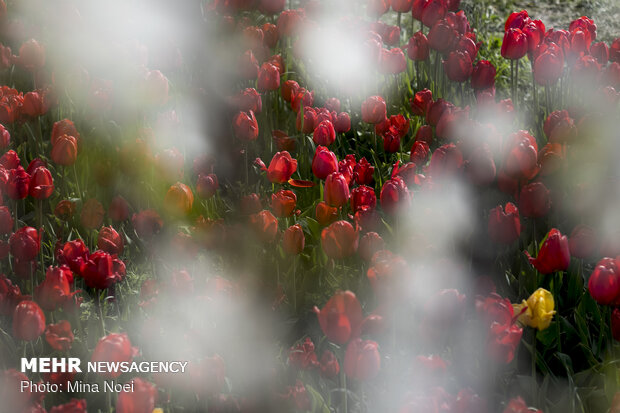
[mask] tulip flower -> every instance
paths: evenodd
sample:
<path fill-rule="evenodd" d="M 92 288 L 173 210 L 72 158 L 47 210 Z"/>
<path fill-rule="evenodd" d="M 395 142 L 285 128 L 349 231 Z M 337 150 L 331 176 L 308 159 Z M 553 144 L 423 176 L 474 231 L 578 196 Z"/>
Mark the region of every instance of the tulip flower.
<path fill-rule="evenodd" d="M 284 183 L 288 181 L 293 173 L 297 170 L 297 160 L 293 159 L 287 150 L 282 152 L 277 152 L 272 159 L 267 170 L 267 178 L 274 183 Z"/>
<path fill-rule="evenodd" d="M 355 188 L 351 193 L 351 210 L 355 212 L 363 206 L 369 206 L 371 209 L 375 207 L 377 202 L 375 193 L 373 188 L 369 187 L 365 185 L 360 186 Z"/>
<path fill-rule="evenodd" d="M 352 255 L 356 252 L 358 245 L 358 232 L 349 222 L 341 220 L 335 222 L 322 230 L 321 237 L 321 243 L 323 251 L 331 258 L 336 259 L 346 258 Z"/>
<path fill-rule="evenodd" d="M 199 197 L 203 199 L 209 199 L 214 196 L 219 186 L 217 175 L 213 174 L 203 175 L 205 174 L 199 174 L 197 179 L 196 186 L 196 191 Z"/>
<path fill-rule="evenodd" d="M 35 299 L 44 310 L 51 311 L 61 307 L 69 299 L 74 295 L 71 292 L 71 285 L 73 281 L 73 275 L 69 267 L 64 265 L 59 267 L 49 267 L 46 272 L 45 279 L 42 283 L 35 287 Z"/>
<path fill-rule="evenodd" d="M 472 60 L 469 53 L 460 51 L 456 51 L 450 52 L 446 61 L 445 66 L 446 74 L 449 79 L 455 82 L 465 82 L 471 76 L 473 69 L 472 64 Z"/>
<path fill-rule="evenodd" d="M 65 118 L 65 119 L 58 121 L 53 124 L 51 136 L 50 140 L 53 147 L 62 135 L 66 135 L 74 137 L 79 146 L 80 139 L 80 135 L 77 130 L 73 121 Z"/>
<path fill-rule="evenodd" d="M 501 56 L 507 59 L 517 60 L 525 56 L 528 50 L 528 40 L 526 34 L 518 28 L 510 28 L 505 33 L 501 48 Z"/>
<path fill-rule="evenodd" d="M 517 397 L 510 400 L 503 412 L 504 413 L 543 413 L 542 411 L 535 409 L 527 407 L 529 406 L 525 402 L 521 397 Z"/>
<path fill-rule="evenodd" d="M 36 258 L 40 248 L 40 236 L 38 231 L 32 227 L 22 227 L 14 233 L 11 236 L 9 240 L 10 250 L 11 254 L 16 258 L 22 261 L 30 261 Z"/>
<path fill-rule="evenodd" d="M 381 208 L 389 215 L 393 215 L 409 206 L 411 202 L 410 198 L 410 194 L 404 181 L 401 177 L 397 176 L 385 182 L 381 190 L 380 197 Z"/>
<path fill-rule="evenodd" d="M 125 266 L 123 262 L 111 255 L 103 251 L 96 251 L 88 256 L 88 259 L 81 264 L 79 273 L 83 278 L 87 286 L 93 288 L 101 290 L 105 289 L 122 280 L 125 275 Z"/>
<path fill-rule="evenodd" d="M 324 146 L 317 146 L 312 162 L 312 171 L 315 176 L 319 179 L 325 179 L 329 175 L 334 172 L 338 172 L 338 162 L 336 157 L 334 153 L 330 151 Z"/>
<path fill-rule="evenodd" d="M 259 131 L 258 124 L 253 111 L 249 110 L 251 111 L 245 112 L 239 112 L 234 116 L 233 121 L 233 129 L 235 136 L 239 139 L 243 141 L 249 141 L 256 140 L 258 136 Z"/>
<path fill-rule="evenodd" d="M 57 255 L 58 263 L 66 265 L 75 273 L 79 273 L 82 265 L 88 258 L 89 254 L 89 250 L 81 239 L 66 242 Z"/>
<path fill-rule="evenodd" d="M 116 412 L 121 413 L 154 412 L 156 400 L 157 400 L 157 389 L 155 385 L 142 378 L 136 377 L 130 380 L 132 386 L 131 391 L 126 391 L 124 390 L 119 393 L 116 404 Z"/>
<path fill-rule="evenodd" d="M 343 174 L 339 172 L 333 172 L 326 178 L 325 187 L 324 198 L 328 205 L 336 207 L 340 207 L 346 204 L 350 197 L 349 186 Z"/>
<path fill-rule="evenodd" d="M 274 241 L 278 231 L 278 222 L 276 217 L 270 212 L 266 210 L 264 210 L 250 216 L 250 224 L 254 231 L 262 242 L 269 243 Z"/>
<path fill-rule="evenodd" d="M 338 208 L 330 206 L 325 202 L 322 201 L 317 204 L 315 211 L 315 215 L 317 220 L 321 226 L 326 226 L 330 224 L 335 221 L 338 217 Z"/>
<path fill-rule="evenodd" d="M 403 51 L 399 48 L 396 47 L 391 49 L 382 49 L 380 54 L 379 69 L 380 72 L 387 75 L 396 75 L 405 71 L 406 69 L 406 59 Z"/>
<path fill-rule="evenodd" d="M 456 40 L 459 34 L 446 20 L 440 20 L 432 26 L 428 34 L 428 43 L 430 48 L 439 52 L 444 53 L 448 51 Z"/>
<path fill-rule="evenodd" d="M 168 212 L 175 216 L 183 216 L 189 214 L 191 211 L 194 199 L 191 189 L 186 185 L 180 182 L 178 182 L 170 187 L 164 199 L 164 206 Z"/>
<path fill-rule="evenodd" d="M 415 33 L 409 40 L 407 48 L 407 54 L 410 59 L 416 61 L 426 61 L 429 57 L 429 46 L 427 37 L 420 31 Z"/>
<path fill-rule="evenodd" d="M 318 145 L 328 146 L 334 142 L 336 137 L 336 133 L 332 122 L 328 120 L 324 120 L 318 124 L 313 133 L 313 141 Z"/>
<path fill-rule="evenodd" d="M 4 235 L 9 234 L 13 231 L 13 226 L 14 222 L 10 211 L 8 207 L 4 206 L 0 206 L 0 235 Z"/>
<path fill-rule="evenodd" d="M 564 66 L 564 60 L 562 54 L 552 51 L 555 49 L 549 49 L 544 51 L 536 57 L 533 68 L 534 78 L 537 84 L 544 86 L 550 86 L 556 83 L 562 74 Z"/>
<path fill-rule="evenodd" d="M 578 258 L 585 259 L 592 257 L 597 249 L 599 243 L 597 235 L 594 229 L 585 225 L 580 224 L 574 228 L 569 237 L 569 248 L 571 256 Z"/>
<path fill-rule="evenodd" d="M 76 160 L 77 156 L 77 141 L 75 137 L 66 134 L 60 136 L 55 142 L 52 146 L 50 157 L 56 164 L 64 166 L 69 166 L 74 164 Z"/>
<path fill-rule="evenodd" d="M 493 88 L 495 84 L 496 68 L 489 61 L 485 60 L 480 60 L 473 69 L 471 79 L 471 85 L 474 90 L 482 90 L 486 89 Z"/>
<path fill-rule="evenodd" d="M 327 339 L 337 344 L 344 344 L 359 335 L 362 318 L 362 308 L 354 293 L 350 291 L 339 291 L 332 296 L 320 311 L 315 305 L 313 310 L 316 314 L 321 328 Z"/>
<path fill-rule="evenodd" d="M 549 231 L 538 253 L 536 258 L 531 257 L 527 251 L 525 253 L 527 256 L 530 263 L 542 274 L 549 274 L 558 271 L 563 271 L 567 270 L 570 263 L 570 254 L 568 242 L 568 238 L 560 233 L 560 231 L 554 228 Z"/>
<path fill-rule="evenodd" d="M 97 248 L 106 252 L 110 254 L 118 254 L 122 253 L 124 246 L 123 239 L 119 233 L 112 227 L 102 227 L 99 231 L 97 244 Z"/>
<path fill-rule="evenodd" d="M 375 232 L 367 232 L 360 240 L 359 245 L 358 252 L 360 256 L 364 261 L 369 262 L 373 259 L 374 254 L 378 251 L 385 249 L 385 243 L 381 236 Z"/>
<path fill-rule="evenodd" d="M 525 300 L 520 304 L 515 304 L 515 312 L 520 314 L 518 320 L 522 323 L 531 327 L 536 328 L 541 331 L 549 327 L 553 317 L 556 312 L 554 310 L 554 300 L 552 294 L 548 291 L 542 288 L 538 288 L 527 300 Z"/>
<path fill-rule="evenodd" d="M 371 96 L 365 100 L 362 104 L 361 113 L 362 111 L 362 120 L 367 123 L 376 124 L 384 121 L 387 117 L 386 110 L 386 104 L 384 99 L 380 96 Z"/>
<path fill-rule="evenodd" d="M 271 201 L 271 207 L 277 217 L 287 217 L 292 215 L 294 211 L 296 206 L 297 198 L 294 192 L 290 190 L 281 190 L 271 195 Z"/>
<path fill-rule="evenodd" d="M 128 336 L 126 333 L 112 333 L 101 338 L 92 353 L 91 362 L 95 363 L 100 362 L 115 362 L 119 363 L 124 362 L 130 362 L 138 353 L 138 349 L 132 346 Z M 118 369 L 117 371 L 101 372 L 97 373 L 103 377 L 114 379 L 120 376 L 121 372 Z"/>
<path fill-rule="evenodd" d="M 19 166 L 14 169 L 10 169 L 8 175 L 8 180 L 6 183 L 5 187 L 7 194 L 11 199 L 16 200 L 23 199 L 27 197 L 29 193 L 30 184 L 31 178 L 29 174 L 24 170 L 22 166 Z"/>
<path fill-rule="evenodd" d="M 340 366 L 336 357 L 332 351 L 326 349 L 323 353 L 319 362 L 319 365 L 321 377 L 329 379 L 334 378 L 339 374 L 340 370 Z"/>
<path fill-rule="evenodd" d="M 596 265 L 588 281 L 588 289 L 591 295 L 599 304 L 604 305 L 616 304 L 620 295 L 620 261 L 616 259 L 605 257 L 600 260 Z"/>
<path fill-rule="evenodd" d="M 368 185 L 372 184 L 374 172 L 375 168 L 363 156 L 355 165 L 353 169 L 353 177 L 355 181 L 358 185 Z"/>
<path fill-rule="evenodd" d="M 488 223 L 488 232 L 491 239 L 495 242 L 506 244 L 510 244 L 518 239 L 521 231 L 521 225 L 519 217 L 519 212 L 516 206 L 512 203 L 508 202 L 504 207 L 500 205 L 490 211 Z"/>
<path fill-rule="evenodd" d="M 281 89 L 281 96 L 285 101 L 290 102 L 294 96 L 300 88 L 299 84 L 296 81 L 292 80 L 286 80 L 282 85 L 280 89 Z"/>
<path fill-rule="evenodd" d="M 305 237 L 302 228 L 300 224 L 296 224 L 291 226 L 284 231 L 282 244 L 285 252 L 290 255 L 296 255 L 302 252 L 304 248 L 305 244 Z"/>
<path fill-rule="evenodd" d="M 42 310 L 37 303 L 28 300 L 24 300 L 17 305 L 13 313 L 13 336 L 17 339 L 27 341 L 32 341 L 38 338 L 45 331 L 45 316 Z"/>
<path fill-rule="evenodd" d="M 487 350 L 490 357 L 495 361 L 499 363 L 506 364 L 510 363 L 514 358 L 516 349 L 521 340 L 523 329 L 515 324 L 502 324 L 495 322 L 490 327 L 487 345 Z"/>
<path fill-rule="evenodd" d="M 262 92 L 275 90 L 280 87 L 280 72 L 276 66 L 267 62 L 260 67 L 258 74 L 257 85 L 258 91 Z"/>
<path fill-rule="evenodd" d="M 522 187 L 519 197 L 519 209 L 523 216 L 528 217 L 536 218 L 545 216 L 549 211 L 551 207 L 551 201 L 549 191 L 542 182 L 533 182 Z"/>
<path fill-rule="evenodd" d="M 357 338 L 351 341 L 347 347 L 345 354 L 344 367 L 345 372 L 348 378 L 359 380 L 367 380 L 376 377 L 380 369 L 381 363 L 381 357 L 378 350 L 378 344 L 374 341 Z"/>
<path fill-rule="evenodd" d="M 32 197 L 36 199 L 41 200 L 49 198 L 52 194 L 54 190 L 54 185 L 51 173 L 47 168 L 41 166 L 37 167 L 31 175 L 29 186 L 29 192 Z"/>
<path fill-rule="evenodd" d="M 102 205 L 99 201 L 94 198 L 91 198 L 86 201 L 83 206 L 80 216 L 80 221 L 83 226 L 88 229 L 94 229 L 98 228 L 102 225 L 103 219 L 105 215 L 105 211 Z"/>
<path fill-rule="evenodd" d="M 45 331 L 45 340 L 54 350 L 61 351 L 66 351 L 70 350 L 74 339 L 74 337 L 70 323 L 65 320 L 63 320 L 56 324 L 49 324 Z"/>

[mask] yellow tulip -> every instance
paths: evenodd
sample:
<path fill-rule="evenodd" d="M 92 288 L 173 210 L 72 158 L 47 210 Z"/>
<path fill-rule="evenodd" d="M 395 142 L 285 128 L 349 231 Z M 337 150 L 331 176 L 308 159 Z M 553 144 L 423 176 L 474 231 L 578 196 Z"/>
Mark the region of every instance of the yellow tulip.
<path fill-rule="evenodd" d="M 538 288 L 527 300 L 525 300 L 520 304 L 515 304 L 514 309 L 516 314 L 522 314 L 517 318 L 521 323 L 540 330 L 548 328 L 555 313 L 554 308 L 554 300 L 552 294 L 548 291 L 542 288 Z"/>

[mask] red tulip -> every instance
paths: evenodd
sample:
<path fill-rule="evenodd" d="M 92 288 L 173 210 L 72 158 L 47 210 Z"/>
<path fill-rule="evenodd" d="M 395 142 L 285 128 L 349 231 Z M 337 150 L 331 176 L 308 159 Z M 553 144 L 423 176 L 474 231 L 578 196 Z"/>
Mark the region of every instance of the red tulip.
<path fill-rule="evenodd" d="M 518 209 L 514 204 L 508 202 L 505 207 L 505 209 L 500 205 L 490 211 L 488 225 L 488 232 L 491 239 L 495 242 L 506 244 L 510 244 L 518 239 L 521 231 L 521 226 Z"/>
<path fill-rule="evenodd" d="M 380 96 L 371 96 L 365 100 L 362 104 L 362 121 L 369 123 L 374 124 L 383 122 L 387 117 L 386 112 L 386 104 L 384 99 Z"/>
<path fill-rule="evenodd" d="M 273 156 L 267 171 L 267 176 L 270 181 L 274 183 L 284 183 L 288 181 L 293 173 L 297 170 L 297 161 L 291 157 L 291 155 L 286 151 L 278 152 Z"/>
<path fill-rule="evenodd" d="M 531 408 L 530 409 L 521 397 L 517 397 L 510 400 L 510 401 L 502 413 L 542 413 L 542 411 Z"/>
<path fill-rule="evenodd" d="M 603 305 L 616 304 L 620 295 L 620 263 L 617 259 L 607 258 L 602 259 L 597 263 L 595 268 L 590 276 L 588 283 L 588 289 L 591 295 L 599 304 Z"/>
<path fill-rule="evenodd" d="M 120 281 L 125 277 L 125 266 L 123 262 L 107 253 L 103 251 L 97 251 L 89 255 L 88 259 L 83 262 L 80 268 L 80 275 L 84 278 L 85 284 L 89 287 L 102 290 L 107 288 Z"/>
<path fill-rule="evenodd" d="M 17 339 L 27 341 L 32 341 L 38 338 L 45 330 L 45 316 L 39 305 L 32 301 L 24 300 L 17 305 L 13 313 L 13 336 Z"/>
<path fill-rule="evenodd" d="M 473 69 L 471 79 L 471 84 L 473 89 L 478 90 L 482 90 L 486 89 L 493 88 L 495 84 L 496 68 L 489 61 L 485 60 L 480 60 Z"/>
<path fill-rule="evenodd" d="M 314 130 L 313 137 L 313 141 L 318 145 L 328 146 L 334 142 L 336 137 L 336 133 L 332 122 L 328 120 L 324 120 L 318 124 L 318 125 Z"/>
<path fill-rule="evenodd" d="M 534 78 L 537 84 L 545 86 L 549 86 L 555 84 L 562 74 L 564 66 L 564 60 L 562 54 L 553 51 L 552 49 L 545 50 L 535 58 L 533 69 L 534 74 Z"/>
<path fill-rule="evenodd" d="M 256 89 L 252 88 L 247 88 L 241 91 L 231 99 L 236 108 L 240 111 L 246 112 L 252 110 L 256 115 L 262 111 L 262 101 L 261 96 Z"/>
<path fill-rule="evenodd" d="M 331 258 L 336 259 L 340 259 L 348 257 L 352 255 L 356 252 L 358 245 L 358 231 L 347 221 L 340 220 L 332 223 L 328 227 L 324 228 L 321 234 L 321 243 L 323 251 Z"/>
<path fill-rule="evenodd" d="M 404 209 L 410 205 L 410 194 L 404 181 L 401 177 L 396 176 L 385 182 L 380 193 L 380 201 L 382 209 L 389 215 L 393 215 Z"/>
<path fill-rule="evenodd" d="M 416 93 L 414 97 L 410 102 L 411 107 L 412 111 L 415 115 L 422 116 L 426 116 L 429 108 L 433 101 L 432 97 L 432 93 L 429 89 L 424 89 Z"/>
<path fill-rule="evenodd" d="M 157 397 L 157 389 L 155 385 L 142 378 L 137 377 L 130 380 L 132 384 L 132 391 L 123 391 L 118 394 L 118 398 L 116 404 L 116 412 L 121 413 L 132 413 L 151 412 L 154 410 Z"/>
<path fill-rule="evenodd" d="M 114 228 L 110 226 L 111 227 L 102 227 L 99 231 L 97 244 L 97 248 L 106 252 L 113 255 L 122 253 L 124 247 L 123 238 L 119 234 Z"/>
<path fill-rule="evenodd" d="M 130 362 L 138 353 L 138 349 L 132 346 L 128 336 L 126 333 L 112 333 L 101 338 L 93 351 L 91 362 L 95 363 L 100 362 L 115 362 L 119 363 L 124 362 Z M 120 371 L 101 372 L 97 373 L 104 377 L 113 379 L 119 377 L 121 373 Z"/>
<path fill-rule="evenodd" d="M 14 222 L 10 211 L 7 206 L 0 206 L 0 235 L 10 234 L 13 230 L 13 224 Z"/>
<path fill-rule="evenodd" d="M 525 56 L 528 50 L 528 40 L 526 34 L 518 28 L 510 28 L 505 33 L 501 49 L 501 56 L 507 59 L 517 60 Z"/>
<path fill-rule="evenodd" d="M 74 337 L 70 323 L 65 320 L 63 320 L 56 324 L 49 324 L 45 331 L 45 339 L 50 346 L 55 350 L 60 351 L 67 351 L 71 349 L 72 344 L 74 340 Z"/>
<path fill-rule="evenodd" d="M 82 265 L 88 258 L 89 254 L 89 250 L 81 239 L 78 240 L 66 242 L 58 255 L 57 259 L 60 264 L 68 265 L 72 272 L 79 274 Z"/>
<path fill-rule="evenodd" d="M 13 150 L 9 150 L 0 157 L 0 165 L 4 167 L 5 169 L 10 170 L 18 168 L 21 164 L 21 161 L 17 153 Z"/>
<path fill-rule="evenodd" d="M 526 131 L 520 131 L 511 135 L 509 139 L 510 144 L 508 153 L 506 157 L 504 171 L 510 176 L 516 179 L 524 179 L 528 180 L 533 178 L 539 171 L 537 159 L 538 157 L 538 147 L 535 138 Z"/>
<path fill-rule="evenodd" d="M 422 14 L 422 22 L 426 27 L 431 27 L 437 22 L 444 18 L 447 12 L 447 6 L 444 0 L 429 0 L 424 7 Z"/>
<path fill-rule="evenodd" d="M 362 308 L 354 293 L 350 291 L 338 291 L 332 296 L 320 311 L 315 305 L 313 310 L 316 314 L 321 328 L 327 339 L 337 344 L 344 344 L 359 335 L 362 318 Z"/>
<path fill-rule="evenodd" d="M 77 156 L 77 141 L 75 137 L 66 134 L 60 136 L 55 142 L 52 146 L 50 157 L 56 164 L 64 166 L 69 166 L 74 164 L 76 160 Z"/>
<path fill-rule="evenodd" d="M 373 183 L 374 167 L 366 159 L 364 156 L 360 161 L 356 163 L 353 169 L 353 177 L 355 181 L 358 185 L 369 185 Z"/>
<path fill-rule="evenodd" d="M 347 347 L 345 355 L 344 367 L 347 377 L 358 380 L 367 380 L 376 377 L 380 369 L 381 363 L 381 358 L 378 349 L 378 344 L 374 341 L 357 338 L 351 341 Z"/>
<path fill-rule="evenodd" d="M 258 124 L 253 111 L 246 112 L 241 112 L 237 113 L 233 119 L 233 129 L 236 137 L 243 141 L 249 141 L 256 140 L 258 136 L 259 129 L 258 128 Z"/>
<path fill-rule="evenodd" d="M 367 206 L 374 210 L 377 201 L 374 189 L 365 185 L 360 186 L 355 188 L 351 193 L 351 210 L 355 212 L 364 206 Z"/>
<path fill-rule="evenodd" d="M 407 48 L 407 54 L 410 59 L 416 61 L 426 61 L 429 57 L 429 46 L 427 37 L 420 31 L 415 33 L 409 40 Z"/>
<path fill-rule="evenodd" d="M 426 121 L 429 125 L 433 126 L 437 126 L 442 116 L 446 113 L 452 112 L 454 108 L 453 104 L 441 98 L 440 98 L 435 101 L 430 103 L 426 112 Z"/>
<path fill-rule="evenodd" d="M 287 80 L 282 84 L 280 92 L 283 99 L 288 102 L 292 102 L 293 96 L 295 96 L 297 92 L 300 88 L 300 86 L 296 81 L 292 80 Z"/>
<path fill-rule="evenodd" d="M 258 72 L 257 89 L 262 92 L 275 90 L 280 87 L 280 72 L 276 66 L 272 64 L 268 63 L 263 63 Z"/>
<path fill-rule="evenodd" d="M 325 201 L 331 206 L 340 207 L 346 204 L 350 197 L 349 186 L 343 174 L 339 172 L 333 172 L 326 178 L 324 196 Z"/>
<path fill-rule="evenodd" d="M 35 169 L 31 176 L 29 187 L 29 192 L 32 197 L 40 200 L 49 198 L 52 195 L 54 188 L 53 180 L 50 172 L 46 167 L 40 166 Z"/>
<path fill-rule="evenodd" d="M 45 65 L 45 50 L 43 46 L 34 39 L 31 39 L 21 44 L 19 49 L 19 53 L 15 60 L 15 63 L 31 72 L 33 72 Z"/>
<path fill-rule="evenodd" d="M 315 211 L 316 218 L 321 226 L 326 226 L 330 224 L 335 221 L 338 217 L 338 208 L 330 206 L 326 203 L 322 201 L 317 204 Z"/>
<path fill-rule="evenodd" d="M 40 236 L 37 230 L 32 227 L 22 227 L 13 234 L 11 236 L 9 240 L 10 250 L 11 254 L 16 258 L 22 261 L 31 261 L 36 258 L 40 248 Z"/>
<path fill-rule="evenodd" d="M 129 206 L 126 200 L 120 196 L 116 196 L 111 202 L 108 210 L 108 214 L 111 220 L 117 222 L 122 222 L 128 219 L 129 213 Z"/>
<path fill-rule="evenodd" d="M 59 405 L 53 406 L 49 411 L 49 413 L 87 413 L 87 403 L 85 399 L 76 399 L 72 398 L 69 402 Z M 57 380 L 56 384 L 64 384 L 68 381 L 73 381 L 73 379 L 67 379 L 64 378 Z M 52 378 L 48 380 L 52 383 Z M 58 373 L 61 374 L 68 374 L 66 373 Z"/>
<path fill-rule="evenodd" d="M 288 217 L 292 215 L 295 209 L 296 205 L 297 198 L 294 192 L 290 190 L 281 190 L 271 195 L 271 207 L 277 217 Z"/>
<path fill-rule="evenodd" d="M 604 65 L 608 64 L 609 58 L 609 49 L 605 42 L 599 42 L 591 45 L 590 54 L 597 60 L 599 64 Z"/>
<path fill-rule="evenodd" d="M 562 235 L 559 230 L 553 228 L 548 232 L 546 239 L 539 250 L 537 258 L 531 257 L 527 251 L 525 252 L 530 263 L 542 274 L 549 274 L 558 271 L 563 271 L 567 270 L 570 263 L 570 254 L 568 242 L 568 238 Z"/>
<path fill-rule="evenodd" d="M 36 287 L 34 295 L 36 300 L 43 309 L 47 311 L 52 311 L 64 305 L 66 301 L 70 299 L 73 295 L 71 292 L 71 284 L 73 281 L 73 275 L 71 271 L 66 265 L 58 267 L 49 267 L 46 272 L 44 281 Z"/>
<path fill-rule="evenodd" d="M 283 238 L 283 248 L 286 253 L 290 255 L 296 255 L 302 252 L 304 248 L 305 244 L 305 237 L 301 225 L 297 224 L 291 226 L 284 231 Z"/>
<path fill-rule="evenodd" d="M 545 216 L 549 211 L 551 207 L 551 200 L 549 191 L 542 182 L 533 182 L 522 187 L 519 197 L 519 209 L 524 216 L 527 217 L 536 218 Z"/>
<path fill-rule="evenodd" d="M 380 54 L 379 69 L 381 73 L 389 75 L 389 74 L 394 75 L 404 72 L 406 69 L 406 59 L 403 51 L 399 48 L 396 47 L 391 49 L 382 49 Z"/>
<path fill-rule="evenodd" d="M 54 123 L 52 129 L 51 139 L 50 140 L 53 147 L 62 135 L 66 135 L 74 137 L 79 146 L 80 139 L 80 135 L 75 126 L 74 122 L 68 119 L 64 119 Z"/>
<path fill-rule="evenodd" d="M 314 91 L 309 91 L 304 88 L 300 87 L 293 96 L 291 100 L 291 107 L 295 113 L 299 112 L 302 107 L 303 107 L 305 111 L 307 107 L 312 107 L 314 100 Z M 298 130 L 300 129 L 298 126 Z"/>
<path fill-rule="evenodd" d="M 487 350 L 490 357 L 496 362 L 506 364 L 510 363 L 514 358 L 517 347 L 521 340 L 523 329 L 515 324 L 502 324 L 495 322 L 490 327 L 487 345 Z"/>
<path fill-rule="evenodd" d="M 20 165 L 17 168 L 9 170 L 9 175 L 8 180 L 5 186 L 6 191 L 10 199 L 16 200 L 23 199 L 27 197 L 29 193 L 31 178 L 24 169 Z"/>
<path fill-rule="evenodd" d="M 196 191 L 199 197 L 203 199 L 209 199 L 214 196 L 219 186 L 217 175 L 213 174 L 203 175 L 205 174 L 199 174 L 196 184 Z"/>
<path fill-rule="evenodd" d="M 330 174 L 338 171 L 338 162 L 336 157 L 334 153 L 330 151 L 324 146 L 317 146 L 312 162 L 312 171 L 315 176 L 319 179 L 325 179 Z"/>
<path fill-rule="evenodd" d="M 471 57 L 470 57 L 469 53 L 460 51 L 452 51 L 448 56 L 445 66 L 446 74 L 449 79 L 456 82 L 465 82 L 471 75 L 473 70 Z"/>
<path fill-rule="evenodd" d="M 554 111 L 547 117 L 543 126 L 543 130 L 549 141 L 553 143 L 564 143 L 572 141 L 577 136 L 577 129 L 572 118 L 566 110 Z"/>
<path fill-rule="evenodd" d="M 250 224 L 254 231 L 262 242 L 269 243 L 274 241 L 278 231 L 278 222 L 276 217 L 267 210 L 264 210 L 258 213 L 257 213 L 250 216 Z"/>
<path fill-rule="evenodd" d="M 619 37 L 614 40 L 610 46 L 609 51 L 609 60 L 613 62 L 617 62 L 620 63 L 620 37 Z"/>
<path fill-rule="evenodd" d="M 439 52 L 444 53 L 452 48 L 459 34 L 447 21 L 441 20 L 432 26 L 427 37 L 430 48 Z"/>
<path fill-rule="evenodd" d="M 262 204 L 259 197 L 255 192 L 251 194 L 247 195 L 242 198 L 240 207 L 242 214 L 246 215 L 250 215 L 258 212 L 262 210 Z"/>
<path fill-rule="evenodd" d="M 10 134 L 8 130 L 2 125 L 0 125 L 0 150 L 6 149 L 9 146 L 10 142 Z"/>
<path fill-rule="evenodd" d="M 329 379 L 335 377 L 339 374 L 340 370 L 340 366 L 336 357 L 333 352 L 329 350 L 325 350 L 322 355 L 319 364 L 320 371 L 321 377 Z"/>

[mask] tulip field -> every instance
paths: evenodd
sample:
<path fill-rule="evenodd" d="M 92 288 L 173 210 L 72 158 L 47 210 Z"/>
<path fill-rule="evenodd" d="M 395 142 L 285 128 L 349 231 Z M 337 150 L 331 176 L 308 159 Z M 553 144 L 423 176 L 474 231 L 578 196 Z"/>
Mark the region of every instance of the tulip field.
<path fill-rule="evenodd" d="M 448 0 L 214 0 L 105 2 L 0 0 L 0 413 L 310 412 L 315 413 L 620 413 L 620 29 L 618 8 L 603 0 L 599 17 L 574 14 L 573 1 L 559 18 L 551 5 L 526 10 L 527 2 Z"/>

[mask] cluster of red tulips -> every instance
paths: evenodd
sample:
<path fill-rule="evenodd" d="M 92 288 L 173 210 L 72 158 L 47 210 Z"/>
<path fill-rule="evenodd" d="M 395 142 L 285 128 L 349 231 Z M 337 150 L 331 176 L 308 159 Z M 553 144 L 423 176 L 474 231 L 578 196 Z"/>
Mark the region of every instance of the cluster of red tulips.
<path fill-rule="evenodd" d="M 547 27 L 524 11 L 509 13 L 502 34 L 471 26 L 460 0 L 375 0 L 338 5 L 322 0 L 217 0 L 195 3 L 193 24 L 208 32 L 217 57 L 209 68 L 223 75 L 219 85 L 203 69 L 198 49 L 152 45 L 153 60 L 138 39 L 128 39 L 118 53 L 130 56 L 126 74 L 105 73 L 89 60 L 67 62 L 54 57 L 53 24 L 38 29 L 14 4 L 0 1 L 0 229 L 0 400 L 10 412 L 163 411 L 262 412 L 268 411 L 331 412 L 620 412 L 620 390 L 614 370 L 620 342 L 620 234 L 614 209 L 604 206 L 618 202 L 615 154 L 620 80 L 620 39 L 600 41 L 594 20 L 584 16 L 571 21 L 567 30 Z M 33 373 L 20 371 L 20 358 L 78 357 L 84 362 L 185 360 L 189 365 L 184 373 Z M 313 50 L 326 33 L 354 49 L 364 66 L 334 82 L 317 75 L 323 50 Z M 116 393 L 20 391 L 20 383 L 102 382 L 133 383 L 133 390 Z M 187 130 L 190 116 L 180 102 L 189 95 L 207 103 L 211 114 L 208 145 L 193 145 Z M 78 4 L 70 17 L 84 27 Z M 338 29 L 327 27 L 335 14 Z"/>

